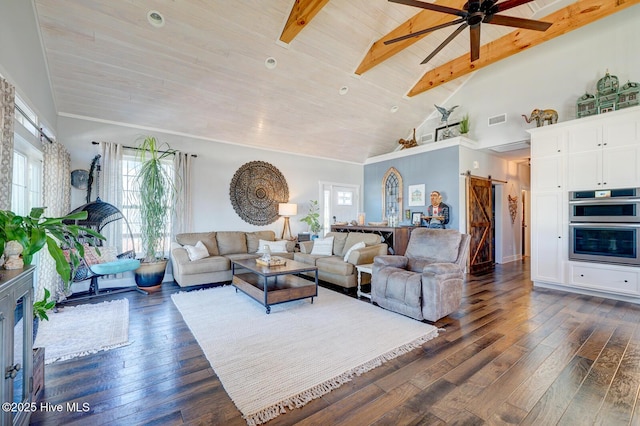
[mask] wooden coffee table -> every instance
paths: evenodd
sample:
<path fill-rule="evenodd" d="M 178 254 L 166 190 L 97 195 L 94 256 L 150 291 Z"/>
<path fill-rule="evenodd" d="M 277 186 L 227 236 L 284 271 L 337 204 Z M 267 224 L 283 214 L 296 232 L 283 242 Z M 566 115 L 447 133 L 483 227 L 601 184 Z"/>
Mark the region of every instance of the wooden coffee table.
<path fill-rule="evenodd" d="M 286 264 L 281 266 L 263 266 L 256 263 L 255 259 L 232 260 L 232 285 L 249 296 L 265 306 L 267 315 L 271 310 L 271 305 L 311 297 L 311 304 L 318 293 L 318 272 L 317 267 L 292 260 L 286 258 Z M 315 282 L 303 278 L 297 275 L 304 272 L 315 272 Z M 235 269 L 239 269 L 238 274 Z"/>

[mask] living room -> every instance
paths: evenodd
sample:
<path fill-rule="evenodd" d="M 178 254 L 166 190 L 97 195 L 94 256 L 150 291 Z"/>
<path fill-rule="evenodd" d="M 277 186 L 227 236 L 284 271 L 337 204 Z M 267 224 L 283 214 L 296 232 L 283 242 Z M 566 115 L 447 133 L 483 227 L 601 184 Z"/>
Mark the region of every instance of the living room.
<path fill-rule="evenodd" d="M 211 113 L 206 121 L 212 135 L 199 135 L 183 130 L 187 121 L 178 126 L 170 126 L 171 114 L 161 116 L 167 126 L 151 126 L 144 122 L 93 117 L 90 108 L 84 113 L 60 111 L 58 104 L 64 100 L 52 85 L 48 68 L 61 65 L 48 63 L 37 21 L 37 8 L 55 7 L 47 2 L 16 2 L 3 0 L 0 22 L 0 74 L 16 87 L 17 91 L 71 154 L 71 169 L 86 169 L 99 150 L 91 141 L 105 141 L 133 145 L 141 135 L 152 134 L 175 149 L 197 155 L 193 162 L 192 231 L 248 231 L 272 229 L 278 236 L 282 229 L 282 219 L 264 227 L 248 224 L 237 215 L 229 200 L 229 182 L 238 168 L 249 161 L 265 161 L 279 169 L 289 184 L 290 202 L 298 204 L 298 215 L 290 218 L 293 235 L 308 229 L 299 219 L 306 214 L 307 201 L 321 198 L 320 186 L 324 181 L 361 187 L 360 201 L 369 221 L 381 220 L 380 176 L 391 163 L 384 163 L 383 171 L 368 175 L 376 163 L 370 159 L 397 151 L 399 138 L 411 138 L 411 129 L 416 128 L 419 141 L 441 125 L 440 116 L 431 105 L 459 106 L 453 115 L 456 122 L 465 112 L 471 116 L 470 138 L 477 143 L 477 155 L 464 156 L 451 166 L 458 178 L 453 184 L 441 183 L 435 175 L 416 182 L 414 177 L 404 184 L 425 183 L 428 191 L 450 187 L 450 198 L 445 201 L 454 208 L 456 229 L 465 230 L 461 172 L 469 170 L 475 175 L 489 177 L 508 183 L 500 186 L 499 198 L 502 229 L 497 231 L 496 264 L 516 263 L 524 255 L 519 226 L 513 228 L 506 205 L 507 196 L 529 190 L 527 153 L 514 160 L 505 158 L 489 148 L 521 143 L 531 138 L 527 130 L 535 128 L 521 117 L 536 108 L 552 108 L 558 111 L 561 122 L 576 119 L 576 100 L 586 92 L 593 93 L 597 82 L 607 72 L 618 76 L 621 83 L 640 79 L 640 59 L 634 54 L 635 26 L 640 14 L 638 6 L 631 7 L 482 69 L 460 80 L 454 90 L 436 90 L 436 98 L 402 98 L 417 78 L 402 78 L 403 92 L 394 93 L 401 108 L 390 117 L 405 114 L 409 117 L 397 122 L 391 118 L 387 130 L 383 119 L 374 127 L 362 126 L 360 121 L 337 121 L 331 137 L 318 137 L 317 127 L 332 127 L 332 122 L 315 123 L 311 115 L 288 113 L 309 123 L 309 134 L 294 126 L 287 135 L 284 128 L 269 134 L 269 145 L 261 145 L 260 127 L 237 129 L 237 136 L 217 137 L 215 133 L 216 126 L 224 127 L 225 115 L 221 120 Z M 369 79 L 384 78 L 378 75 L 354 78 L 353 67 L 343 70 L 321 106 L 329 110 L 341 97 L 337 89 L 343 84 L 353 85 L 345 96 L 358 96 L 358 86 Z M 292 103 L 296 96 L 284 92 L 274 99 L 269 91 L 255 94 L 256 102 Z M 230 115 L 243 115 L 244 106 L 227 97 L 221 100 Z M 72 209 L 84 203 L 85 191 L 73 188 L 71 196 Z M 279 34 L 268 34 L 269 42 L 274 45 L 269 54 L 279 59 L 282 47 L 274 43 Z M 507 119 L 503 125 L 488 126 L 489 118 L 505 113 Z M 279 8 L 286 11 L 278 24 L 281 28 L 292 2 L 279 2 Z M 348 135 L 358 133 L 361 140 L 339 138 L 350 127 Z M 314 145 L 315 154 L 306 153 L 304 145 Z M 412 54 L 406 60 L 418 63 L 422 59 Z M 277 71 L 282 70 L 286 62 L 280 59 Z M 265 120 L 263 124 L 267 128 L 274 120 Z M 418 49 L 419 54 L 427 53 L 428 49 Z M 375 133 L 384 134 L 383 141 Z M 262 67 L 262 72 L 274 71 Z M 367 148 L 369 137 L 372 147 Z"/>

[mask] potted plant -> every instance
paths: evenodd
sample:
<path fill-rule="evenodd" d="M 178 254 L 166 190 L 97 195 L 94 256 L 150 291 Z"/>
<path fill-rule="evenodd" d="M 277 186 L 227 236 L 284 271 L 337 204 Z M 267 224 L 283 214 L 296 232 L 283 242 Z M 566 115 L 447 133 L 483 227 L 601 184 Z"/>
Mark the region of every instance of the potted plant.
<path fill-rule="evenodd" d="M 299 220 L 306 223 L 307 223 L 312 234 L 312 235 L 317 237 L 319 232 L 322 230 L 322 226 L 320 222 L 319 205 L 317 200 L 310 200 L 309 205 L 309 209 L 308 214 L 304 217 Z"/>
<path fill-rule="evenodd" d="M 84 257 L 83 236 L 88 235 L 93 238 L 105 240 L 102 235 L 88 228 L 67 223 L 65 221 L 83 220 L 87 218 L 87 212 L 80 212 L 62 217 L 50 218 L 43 216 L 45 207 L 38 207 L 31 210 L 28 216 L 20 216 L 9 210 L 0 210 L 0 248 L 4 249 L 6 242 L 11 241 L 17 241 L 23 248 L 22 257 L 25 266 L 31 265 L 34 255 L 46 246 L 56 265 L 56 270 L 67 287 L 72 281 L 72 269 L 80 265 L 80 257 Z M 65 256 L 63 249 L 69 249 L 69 260 Z"/>
<path fill-rule="evenodd" d="M 155 137 L 145 137 L 138 147 L 138 159 L 140 163 L 136 171 L 134 182 L 139 197 L 140 215 L 140 228 L 143 256 L 140 267 L 134 273 L 136 284 L 145 291 L 155 291 L 160 288 L 168 260 L 164 255 L 164 243 L 175 198 L 176 190 L 171 174 L 164 164 L 167 158 L 176 152 L 168 147 L 162 150 Z"/>
<path fill-rule="evenodd" d="M 460 133 L 464 135 L 468 133 L 470 129 L 470 122 L 469 115 L 465 114 L 461 120 L 459 124 L 459 127 Z"/>

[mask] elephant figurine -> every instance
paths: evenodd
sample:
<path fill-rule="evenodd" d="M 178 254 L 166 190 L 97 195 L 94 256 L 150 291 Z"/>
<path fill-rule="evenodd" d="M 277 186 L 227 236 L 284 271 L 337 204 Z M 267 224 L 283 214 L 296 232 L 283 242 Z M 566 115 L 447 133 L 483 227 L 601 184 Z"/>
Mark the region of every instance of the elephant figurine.
<path fill-rule="evenodd" d="M 534 119 L 536 121 L 537 127 L 541 127 L 546 122 L 551 125 L 557 123 L 558 117 L 558 112 L 552 109 L 543 109 L 545 110 L 538 109 L 534 109 L 531 113 L 530 117 L 522 115 L 527 123 L 531 123 Z"/>

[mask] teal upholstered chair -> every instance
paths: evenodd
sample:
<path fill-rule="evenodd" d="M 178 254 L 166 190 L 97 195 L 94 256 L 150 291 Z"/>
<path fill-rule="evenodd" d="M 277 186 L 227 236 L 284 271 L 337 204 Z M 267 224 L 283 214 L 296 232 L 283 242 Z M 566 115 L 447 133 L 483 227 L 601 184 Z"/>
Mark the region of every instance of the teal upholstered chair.
<path fill-rule="evenodd" d="M 463 289 L 463 276 L 469 253 L 470 236 L 453 229 L 436 229 L 418 228 L 413 230 L 404 256 L 377 256 L 374 260 L 371 289 L 372 301 L 382 307 L 419 320 L 425 319 L 434 322 L 457 310 L 461 304 Z"/>

